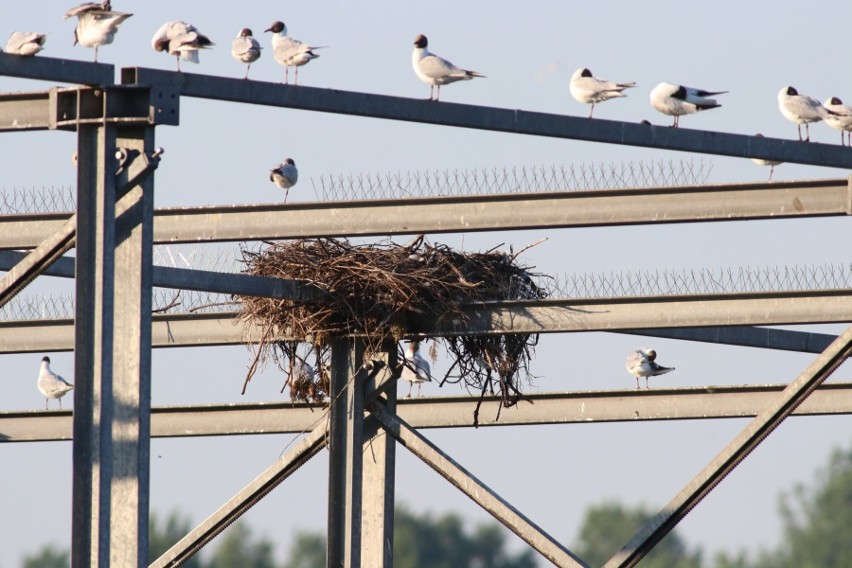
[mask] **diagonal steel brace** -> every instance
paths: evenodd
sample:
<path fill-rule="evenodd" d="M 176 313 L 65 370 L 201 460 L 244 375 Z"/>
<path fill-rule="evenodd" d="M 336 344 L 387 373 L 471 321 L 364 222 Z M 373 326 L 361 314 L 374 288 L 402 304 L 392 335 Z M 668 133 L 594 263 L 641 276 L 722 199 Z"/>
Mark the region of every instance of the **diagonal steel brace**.
<path fill-rule="evenodd" d="M 733 440 L 651 520 L 619 551 L 605 564 L 604 568 L 624 568 L 634 566 L 743 460 L 830 375 L 852 354 L 852 327 L 849 327 L 768 406 Z"/>
<path fill-rule="evenodd" d="M 56 260 L 75 246 L 76 236 L 77 215 L 73 214 L 63 225 L 59 230 L 43 242 L 3 276 L 0 280 L 0 308 L 14 297 Z M 145 167 L 136 176 L 118 188 L 116 196 L 116 202 L 117 210 L 123 196 L 147 179 L 157 168 L 160 162 L 162 150 L 158 149 L 149 157 L 143 154 L 135 159 L 144 159 Z"/>

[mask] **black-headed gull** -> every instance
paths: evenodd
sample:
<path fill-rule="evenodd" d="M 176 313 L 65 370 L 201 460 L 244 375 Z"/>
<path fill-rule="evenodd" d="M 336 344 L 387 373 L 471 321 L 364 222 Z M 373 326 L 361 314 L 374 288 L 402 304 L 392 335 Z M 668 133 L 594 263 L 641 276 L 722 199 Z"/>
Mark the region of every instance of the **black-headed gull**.
<path fill-rule="evenodd" d="M 430 85 L 430 95 L 429 100 L 439 100 L 441 86 L 459 81 L 472 79 L 476 77 L 484 78 L 485 76 L 475 71 L 467 70 L 458 67 L 447 60 L 428 52 L 428 38 L 421 34 L 416 36 L 414 44 L 414 50 L 412 56 L 412 64 L 417 77 L 422 81 Z M 433 91 L 437 84 L 437 96 L 433 97 Z"/>
<path fill-rule="evenodd" d="M 787 119 L 797 124 L 799 140 L 809 141 L 809 124 L 822 120 L 831 113 L 822 105 L 820 101 L 812 97 L 804 95 L 800 95 L 794 87 L 790 86 L 786 86 L 781 89 L 778 94 L 778 103 L 781 114 Z M 801 133 L 801 126 L 803 123 L 806 127 L 806 136 L 803 140 Z"/>
<path fill-rule="evenodd" d="M 286 202 L 289 191 L 298 181 L 298 171 L 295 162 L 292 158 L 287 158 L 270 171 L 269 179 L 277 186 L 285 190 L 285 196 L 284 201 Z"/>
<path fill-rule="evenodd" d="M 75 387 L 66 381 L 60 376 L 54 373 L 50 368 L 50 359 L 46 355 L 42 360 L 37 385 L 39 390 L 46 398 L 45 408 L 47 411 L 50 398 L 59 400 L 59 408 L 62 409 L 61 398 Z"/>
<path fill-rule="evenodd" d="M 33 56 L 42 50 L 46 40 L 46 35 L 33 32 L 13 32 L 7 42 L 5 49 L 7 53 L 23 56 Z"/>
<path fill-rule="evenodd" d="M 285 84 L 288 84 L 289 67 L 295 67 L 295 85 L 298 85 L 298 77 L 299 67 L 305 65 L 320 56 L 313 51 L 327 46 L 311 46 L 288 36 L 286 25 L 280 21 L 276 21 L 267 29 L 263 32 L 270 32 L 273 34 L 272 38 L 273 56 L 276 62 L 285 67 Z"/>
<path fill-rule="evenodd" d="M 419 341 L 412 340 L 408 344 L 405 355 L 405 360 L 401 375 L 401 378 L 409 382 L 409 389 L 407 397 L 411 397 L 411 392 L 414 385 L 418 384 L 418 397 L 421 393 L 422 382 L 431 381 L 431 372 L 429 363 L 419 354 Z"/>
<path fill-rule="evenodd" d="M 253 36 L 252 30 L 248 28 L 242 28 L 237 37 L 233 40 L 231 53 L 234 58 L 239 61 L 248 65 L 244 79 L 248 79 L 248 74 L 252 63 L 260 58 L 262 48 L 259 43 Z"/>
<path fill-rule="evenodd" d="M 594 77 L 591 71 L 587 68 L 580 68 L 575 71 L 571 78 L 569 85 L 569 90 L 573 98 L 582 103 L 591 104 L 591 108 L 589 118 L 592 118 L 592 114 L 596 103 L 602 102 L 614 98 L 627 96 L 622 91 L 636 86 L 636 82 L 620 83 L 616 83 L 605 79 Z"/>
<path fill-rule="evenodd" d="M 823 106 L 830 112 L 822 119 L 831 127 L 841 131 L 841 141 L 842 145 L 847 145 L 847 138 L 849 139 L 848 145 L 852 145 L 852 106 L 843 104 L 842 100 L 837 97 L 831 97 Z"/>
<path fill-rule="evenodd" d="M 636 379 L 637 389 L 640 388 L 639 383 L 639 377 L 645 377 L 646 381 L 646 388 L 648 388 L 648 381 L 649 377 L 664 374 L 673 371 L 675 367 L 664 367 L 656 363 L 655 360 L 657 355 L 655 350 L 651 349 L 637 349 L 628 355 L 626 363 L 626 368 Z"/>
<path fill-rule="evenodd" d="M 774 166 L 784 163 L 780 161 L 771 160 L 756 158 L 752 158 L 752 160 L 755 164 L 763 166 L 767 166 L 770 168 L 768 181 L 771 183 L 774 171 Z M 756 133 L 755 137 L 761 138 L 764 136 L 760 133 Z"/>
<path fill-rule="evenodd" d="M 693 114 L 705 110 L 721 107 L 714 99 L 706 98 L 727 93 L 727 91 L 713 92 L 664 82 L 657 85 L 650 93 L 650 100 L 653 107 L 661 113 L 674 117 L 673 127 L 679 127 L 679 116 L 687 114 Z"/>
<path fill-rule="evenodd" d="M 152 39 L 152 48 L 159 53 L 164 51 L 170 55 L 176 56 L 177 62 L 177 70 L 180 71 L 180 59 L 194 63 L 199 63 L 198 50 L 209 48 L 215 44 L 206 36 L 198 31 L 193 25 L 180 21 L 171 21 L 162 25 L 157 31 Z"/>
<path fill-rule="evenodd" d="M 102 2 L 87 2 L 69 10 L 64 15 L 65 19 L 75 16 L 79 19 L 74 31 L 74 46 L 78 43 L 85 47 L 94 47 L 94 62 L 98 61 L 98 50 L 100 46 L 112 43 L 120 25 L 134 14 L 112 11 L 110 0 L 106 0 Z"/>

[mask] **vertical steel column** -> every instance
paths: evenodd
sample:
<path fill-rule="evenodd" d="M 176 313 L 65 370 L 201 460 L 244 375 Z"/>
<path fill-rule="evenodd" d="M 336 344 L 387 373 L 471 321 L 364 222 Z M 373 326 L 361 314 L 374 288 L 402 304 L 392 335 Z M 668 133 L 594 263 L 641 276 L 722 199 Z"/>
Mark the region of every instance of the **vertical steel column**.
<path fill-rule="evenodd" d="M 365 421 L 362 499 L 362 544 L 361 565 L 365 567 L 378 568 L 393 568 L 394 505 L 394 497 L 396 440 L 390 437 L 375 418 L 368 415 Z M 396 414 L 397 389 L 395 384 L 378 399 L 390 413 Z M 397 348 L 395 342 L 386 349 L 384 360 L 391 369 L 397 365 Z"/>
<path fill-rule="evenodd" d="M 135 566 L 147 565 L 147 535 L 149 478 L 151 302 L 151 256 L 153 237 L 153 182 L 149 179 L 140 187 L 132 188 L 122 204 L 122 211 L 116 219 L 116 188 L 144 167 L 144 160 L 132 160 L 132 156 L 153 151 L 153 127 L 116 126 L 106 122 L 99 125 L 80 125 L 78 131 L 78 189 L 75 339 L 75 390 L 72 521 L 72 566 L 77 567 Z M 121 168 L 115 151 L 122 147 L 128 158 Z"/>
<path fill-rule="evenodd" d="M 329 498 L 327 567 L 332 568 L 360 568 L 361 539 L 362 465 L 364 430 L 364 398 L 361 378 L 364 349 L 363 341 L 351 338 L 337 338 L 332 340 L 329 451 Z"/>

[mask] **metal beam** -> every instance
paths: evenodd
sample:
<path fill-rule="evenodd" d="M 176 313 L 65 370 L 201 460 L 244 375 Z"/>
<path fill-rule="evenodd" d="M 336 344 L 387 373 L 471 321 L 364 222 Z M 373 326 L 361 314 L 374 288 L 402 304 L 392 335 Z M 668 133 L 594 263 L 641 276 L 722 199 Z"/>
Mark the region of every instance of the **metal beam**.
<path fill-rule="evenodd" d="M 267 240 L 317 237 L 372 236 L 588 227 L 709 221 L 723 221 L 852 215 L 852 186 L 847 178 L 837 179 L 616 190 L 579 191 L 373 200 L 340 202 L 214 206 L 160 209 L 155 212 L 155 242 L 161 244 Z M 3 216 L 0 220 L 0 249 L 23 249 L 35 247 L 56 230 L 67 217 L 67 212 Z"/>
<path fill-rule="evenodd" d="M 726 326 L 812 324 L 817 323 L 843 323 L 852 321 L 852 290 L 823 290 L 761 293 L 551 300 L 523 302 L 505 302 L 466 308 L 467 321 L 454 327 L 436 329 L 425 322 L 409 331 L 428 335 L 447 335 L 611 331 Z M 234 345 L 256 342 L 262 334 L 259 330 L 240 321 L 236 312 L 155 315 L 153 322 L 153 347 L 170 347 Z M 0 321 L 0 353 L 19 353 L 68 351 L 73 349 L 73 320 L 68 320 Z"/>
<path fill-rule="evenodd" d="M 0 76 L 13 77 L 72 84 L 101 85 L 110 85 L 114 83 L 115 75 L 115 68 L 112 64 L 95 63 L 75 60 L 61 59 L 40 56 L 36 57 L 24 57 L 0 52 Z"/>
<path fill-rule="evenodd" d="M 359 568 L 361 564 L 361 524 L 363 475 L 364 413 L 364 395 L 363 384 L 367 374 L 362 366 L 364 354 L 364 341 L 359 339 L 337 337 L 331 341 L 331 382 L 329 412 L 329 437 L 327 567 Z"/>
<path fill-rule="evenodd" d="M 121 69 L 122 84 L 165 87 L 182 96 L 375 118 L 530 135 L 748 158 L 773 159 L 785 162 L 852 169 L 852 152 L 839 146 L 669 127 L 572 116 L 443 102 L 437 103 L 426 100 L 254 81 L 136 67 Z"/>
<path fill-rule="evenodd" d="M 821 353 L 836 339 L 837 335 L 748 326 L 732 327 L 685 328 L 668 328 L 619 331 L 615 333 L 652 337 L 700 342 L 761 348 L 817 354 Z"/>
<path fill-rule="evenodd" d="M 192 556 L 202 547 L 220 533 L 278 485 L 327 445 L 328 425 L 324 422 L 312 431 L 295 446 L 278 459 L 250 483 L 160 557 L 150 564 L 150 568 L 164 568 L 178 566 Z"/>
<path fill-rule="evenodd" d="M 625 568 L 634 566 L 743 460 L 830 375 L 852 354 L 852 327 L 849 327 L 836 341 L 762 410 L 755 419 L 694 478 L 651 520 L 619 551 L 606 563 L 604 568 Z"/>
<path fill-rule="evenodd" d="M 480 412 L 479 427 L 551 424 L 586 424 L 606 422 L 630 422 L 754 417 L 782 391 L 786 385 L 752 385 L 746 386 L 716 386 L 671 389 L 591 391 L 537 394 L 527 396 L 528 400 L 508 409 L 500 408 L 500 397 L 485 397 Z M 154 407 L 151 412 L 151 437 L 180 437 L 291 434 L 307 431 L 316 423 L 319 410 L 302 403 L 266 403 Z M 398 401 L 397 414 L 413 427 L 420 429 L 471 427 L 473 412 L 480 397 L 460 396 L 444 396 L 436 398 L 402 399 Z M 37 411 L 0 412 L 0 443 L 67 441 L 72 437 L 72 411 Z M 819 416 L 852 414 L 852 383 L 825 383 L 794 411 L 794 416 Z M 373 439 L 366 450 L 365 463 L 379 452 Z"/>
<path fill-rule="evenodd" d="M 479 505 L 546 558 L 560 567 L 589 567 L 584 562 L 469 472 L 463 467 L 420 434 L 397 416 L 389 412 L 381 402 L 372 402 L 368 407 L 372 416 L 376 418 L 389 434 L 458 489 Z"/>
<path fill-rule="evenodd" d="M 192 290 L 216 293 L 309 301 L 318 299 L 323 293 L 320 289 L 304 281 L 239 274 L 160 266 L 153 266 L 153 286 L 158 287 L 185 290 Z M 47 266 L 41 267 L 40 274 L 57 277 L 73 278 L 75 273 L 75 259 L 71 257 L 60 257 Z M 25 252 L 8 250 L 0 250 L 0 271 L 11 269 L 28 256 Z"/>

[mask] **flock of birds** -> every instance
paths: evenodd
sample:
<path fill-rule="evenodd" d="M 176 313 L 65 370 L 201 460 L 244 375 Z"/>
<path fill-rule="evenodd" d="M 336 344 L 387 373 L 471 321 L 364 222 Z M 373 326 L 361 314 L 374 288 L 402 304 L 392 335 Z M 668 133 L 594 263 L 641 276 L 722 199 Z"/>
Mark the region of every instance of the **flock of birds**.
<path fill-rule="evenodd" d="M 841 145 L 852 145 L 852 106 L 846 105 L 837 97 L 832 97 L 824 104 L 815 98 L 800 94 L 793 86 L 786 86 L 778 94 L 779 109 L 785 118 L 796 123 L 800 140 L 809 141 L 809 124 L 822 121 L 841 132 Z M 94 49 L 94 59 L 96 63 L 99 47 L 113 43 L 119 26 L 134 14 L 112 10 L 111 1 L 87 2 L 67 11 L 64 18 L 77 17 L 73 43 Z M 678 127 L 681 116 L 721 107 L 713 97 L 728 92 L 706 90 L 666 82 L 657 85 L 650 93 L 651 106 L 660 113 L 673 117 L 673 127 Z M 441 87 L 455 82 L 484 77 L 481 73 L 459 67 L 428 50 L 428 38 L 421 34 L 415 37 L 412 64 L 416 76 L 430 87 L 429 100 L 439 100 Z M 151 41 L 153 49 L 176 57 L 178 72 L 181 60 L 198 63 L 200 50 L 212 47 L 214 43 L 191 24 L 180 21 L 169 21 L 158 29 Z M 285 84 L 289 83 L 289 67 L 295 67 L 295 84 L 298 85 L 299 68 L 320 56 L 315 52 L 325 46 L 314 46 L 290 37 L 283 22 L 277 21 L 264 31 L 272 33 L 271 44 L 274 60 L 285 68 Z M 570 93 L 579 102 L 591 105 L 589 119 L 593 116 L 595 105 L 608 100 L 626 96 L 624 90 L 636 87 L 636 82 L 619 83 L 596 77 L 588 68 L 580 68 L 572 75 L 569 86 Z M 244 78 L 247 79 L 252 64 L 260 58 L 263 49 L 250 28 L 242 28 L 232 43 L 231 55 L 238 61 L 247 65 Z M 6 52 L 23 56 L 33 56 L 43 49 L 47 35 L 30 32 L 13 32 L 6 46 Z M 802 124 L 806 127 L 804 139 L 801 130 Z"/>

